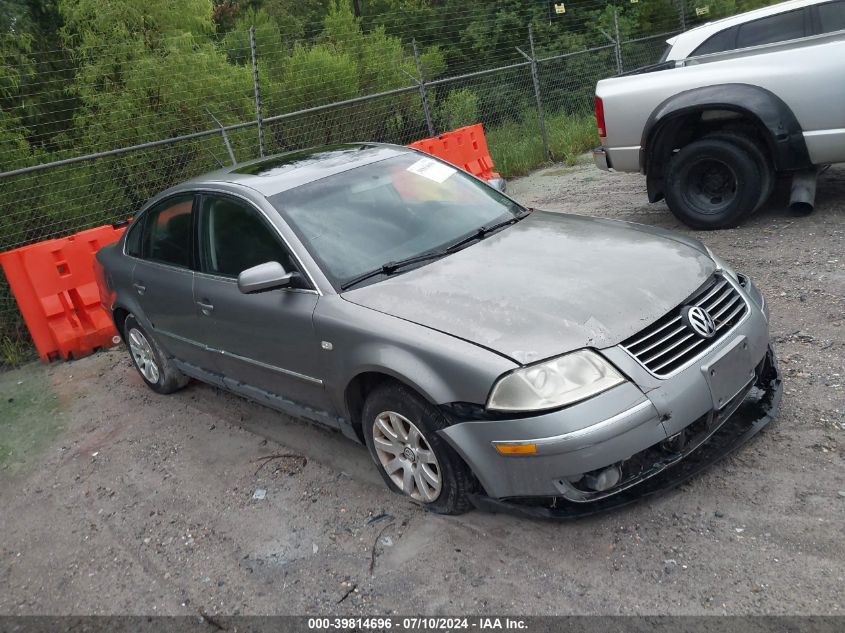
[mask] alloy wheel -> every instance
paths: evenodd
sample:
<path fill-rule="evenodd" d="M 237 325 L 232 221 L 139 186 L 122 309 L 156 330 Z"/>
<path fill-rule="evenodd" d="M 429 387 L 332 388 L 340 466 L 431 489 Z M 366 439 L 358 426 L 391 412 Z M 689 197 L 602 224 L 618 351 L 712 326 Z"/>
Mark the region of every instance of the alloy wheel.
<path fill-rule="evenodd" d="M 383 468 L 394 484 L 405 494 L 418 501 L 429 504 L 437 499 L 442 489 L 442 479 L 440 466 L 432 449 L 417 426 L 401 414 L 391 411 L 385 411 L 378 415 L 373 424 L 373 441 L 376 454 Z"/>
<path fill-rule="evenodd" d="M 154 384 L 158 382 L 160 374 L 151 345 L 143 333 L 139 329 L 132 328 L 129 332 L 128 339 L 130 350 L 137 367 L 146 380 Z"/>

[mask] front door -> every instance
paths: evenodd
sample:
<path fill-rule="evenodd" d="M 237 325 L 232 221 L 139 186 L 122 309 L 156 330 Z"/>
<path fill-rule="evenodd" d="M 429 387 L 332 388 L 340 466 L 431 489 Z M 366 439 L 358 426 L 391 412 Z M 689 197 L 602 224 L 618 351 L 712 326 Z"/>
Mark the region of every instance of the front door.
<path fill-rule="evenodd" d="M 194 300 L 193 243 L 193 194 L 183 194 L 163 200 L 145 214 L 139 243 L 133 246 L 138 252 L 128 253 L 137 257 L 132 279 L 133 287 L 144 316 L 151 326 L 156 339 L 167 353 L 181 360 L 200 366 L 207 366 L 209 362 L 207 353 L 196 337 L 197 308 Z"/>
<path fill-rule="evenodd" d="M 323 370 L 320 366 L 320 344 L 315 333 L 312 317 L 318 298 L 318 293 L 303 282 L 301 286 L 250 294 L 242 294 L 237 287 L 237 274 L 256 265 L 272 261 L 278 262 L 288 271 L 298 270 L 293 259 L 275 230 L 257 209 L 245 201 L 224 195 L 204 194 L 200 201 L 200 271 L 196 275 L 194 292 L 197 305 L 202 315 L 202 337 L 208 347 L 214 349 L 218 369 L 225 377 L 283 398 L 296 405 L 327 411 L 331 409 L 323 384 Z"/>

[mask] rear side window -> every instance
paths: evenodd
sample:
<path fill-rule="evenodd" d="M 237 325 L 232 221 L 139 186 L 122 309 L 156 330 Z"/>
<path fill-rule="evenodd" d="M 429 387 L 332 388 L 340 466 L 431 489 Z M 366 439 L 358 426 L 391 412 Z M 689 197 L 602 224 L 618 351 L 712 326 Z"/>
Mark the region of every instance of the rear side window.
<path fill-rule="evenodd" d="M 706 40 L 697 48 L 692 52 L 691 56 L 695 56 L 716 53 L 736 49 L 736 39 L 737 27 L 731 27 L 713 35 Z"/>
<path fill-rule="evenodd" d="M 134 257 L 140 257 L 141 255 L 142 235 L 144 218 L 143 216 L 132 223 L 128 229 L 125 245 L 125 251 L 127 255 Z"/>
<path fill-rule="evenodd" d="M 172 197 L 147 212 L 143 230 L 142 247 L 142 256 L 147 259 L 180 267 L 190 268 L 192 259 L 192 218 L 193 194 Z"/>
<path fill-rule="evenodd" d="M 805 9 L 799 9 L 763 18 L 740 25 L 738 29 L 736 47 L 741 48 L 784 41 L 805 36 Z"/>
<path fill-rule="evenodd" d="M 837 1 L 821 4 L 817 6 L 819 26 L 819 33 L 829 33 L 845 29 L 845 1 Z"/>

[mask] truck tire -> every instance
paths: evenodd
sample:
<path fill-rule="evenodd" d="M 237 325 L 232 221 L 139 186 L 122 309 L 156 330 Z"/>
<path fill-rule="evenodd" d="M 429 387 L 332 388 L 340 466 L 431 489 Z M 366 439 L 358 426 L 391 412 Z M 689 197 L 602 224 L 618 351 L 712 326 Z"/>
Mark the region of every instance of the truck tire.
<path fill-rule="evenodd" d="M 406 496 L 430 511 L 441 514 L 461 514 L 473 508 L 468 495 L 473 491 L 473 478 L 467 466 L 460 457 L 437 432 L 449 424 L 440 411 L 407 386 L 397 382 L 386 382 L 376 388 L 367 396 L 362 414 L 364 439 L 372 458 L 389 489 Z"/>
<path fill-rule="evenodd" d="M 705 137 L 686 146 L 673 156 L 667 168 L 665 197 L 670 210 L 680 221 L 693 228 L 709 230 L 734 227 L 747 215 L 753 211 L 759 200 L 763 182 L 763 177 L 756 161 L 749 153 L 734 143 Z"/>
<path fill-rule="evenodd" d="M 752 213 L 758 211 L 771 196 L 775 183 L 775 174 L 774 169 L 767 155 L 757 142 L 741 132 L 725 131 L 719 131 L 707 135 L 706 138 L 725 141 L 736 145 L 748 153 L 756 162 L 760 170 L 762 181 L 759 199 Z"/>

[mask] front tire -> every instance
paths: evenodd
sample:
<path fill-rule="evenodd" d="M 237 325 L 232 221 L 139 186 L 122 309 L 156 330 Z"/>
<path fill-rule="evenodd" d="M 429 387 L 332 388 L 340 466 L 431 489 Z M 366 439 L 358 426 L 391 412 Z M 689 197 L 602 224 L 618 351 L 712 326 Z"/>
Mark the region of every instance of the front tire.
<path fill-rule="evenodd" d="M 125 319 L 123 328 L 124 338 L 129 348 L 131 358 L 134 366 L 148 387 L 160 394 L 167 394 L 172 393 L 184 387 L 190 380 L 176 368 L 163 352 L 153 337 L 148 334 L 132 314 Z"/>
<path fill-rule="evenodd" d="M 378 387 L 367 397 L 362 413 L 364 437 L 369 451 L 384 481 L 392 491 L 402 494 L 431 511 L 442 514 L 458 514 L 468 511 L 472 506 L 468 496 L 473 486 L 473 479 L 466 465 L 455 452 L 436 432 L 449 424 L 441 412 L 405 385 L 389 382 Z"/>
<path fill-rule="evenodd" d="M 714 229 L 734 227 L 757 206 L 764 183 L 757 161 L 739 146 L 722 139 L 704 138 L 683 147 L 671 160 L 668 167 L 666 181 L 666 201 L 671 211 L 680 221 L 695 229 Z"/>

